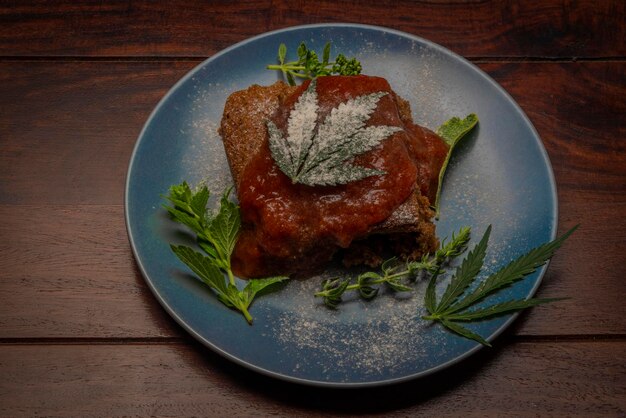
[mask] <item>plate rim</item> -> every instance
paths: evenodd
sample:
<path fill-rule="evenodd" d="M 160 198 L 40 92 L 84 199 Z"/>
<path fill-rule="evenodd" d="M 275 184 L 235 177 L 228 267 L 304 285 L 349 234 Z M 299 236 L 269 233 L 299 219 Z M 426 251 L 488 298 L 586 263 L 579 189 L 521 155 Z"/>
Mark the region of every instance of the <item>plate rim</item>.
<path fill-rule="evenodd" d="M 485 347 L 479 343 L 462 354 L 436 366 L 419 372 L 400 377 L 368 382 L 331 382 L 301 378 L 270 370 L 244 360 L 218 347 L 196 331 L 180 317 L 161 295 L 148 274 L 138 253 L 131 227 L 129 210 L 130 184 L 135 160 L 146 131 L 156 115 L 173 94 L 208 63 L 242 46 L 273 35 L 306 29 L 337 28 L 366 29 L 391 34 L 419 42 L 444 54 L 452 56 L 464 66 L 478 74 L 510 102 L 517 113 L 527 125 L 537 141 L 538 148 L 544 163 L 547 168 L 548 184 L 553 203 L 553 208 L 550 241 L 557 237 L 558 221 L 558 198 L 557 187 L 551 161 L 541 138 L 529 118 L 509 93 L 479 67 L 460 55 L 438 44 L 416 35 L 387 27 L 365 24 L 337 22 L 339 23 L 321 23 L 292 26 L 261 33 L 238 42 L 208 57 L 190 70 L 173 85 L 159 101 L 146 120 L 135 142 L 129 161 L 125 181 L 124 204 L 124 214 L 126 229 L 134 260 L 153 295 L 170 316 L 187 332 L 209 349 L 231 361 L 252 371 L 288 382 L 309 386 L 344 389 L 387 386 L 423 378 L 459 363 Z M 490 343 L 504 332 L 522 312 L 515 312 L 485 339 Z M 550 264 L 549 261 L 537 270 L 538 274 L 536 281 L 525 298 L 530 298 L 536 293 Z"/>

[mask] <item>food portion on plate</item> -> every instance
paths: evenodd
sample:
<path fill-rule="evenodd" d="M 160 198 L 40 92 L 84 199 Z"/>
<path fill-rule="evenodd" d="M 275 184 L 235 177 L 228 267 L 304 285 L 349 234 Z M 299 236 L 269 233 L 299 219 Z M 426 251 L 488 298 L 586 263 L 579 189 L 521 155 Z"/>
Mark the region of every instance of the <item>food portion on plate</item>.
<path fill-rule="evenodd" d="M 431 206 L 434 202 L 440 171 L 450 146 L 435 133 L 413 123 L 409 104 L 395 93 L 382 77 L 356 76 L 322 76 L 297 86 L 290 86 L 280 81 L 268 87 L 255 85 L 232 94 L 227 100 L 220 130 L 232 172 L 242 217 L 243 228 L 233 254 L 233 269 L 242 277 L 259 277 L 280 274 L 305 274 L 323 267 L 340 251 L 345 265 L 364 264 L 374 268 L 382 263 L 385 249 L 404 259 L 414 260 L 435 251 L 438 245 Z"/>
<path fill-rule="evenodd" d="M 231 169 L 238 205 L 229 198 L 231 190 L 225 191 L 216 214 L 207 209 L 209 190 L 204 186 L 194 190 L 185 183 L 171 187 L 166 207 L 173 219 L 193 230 L 202 253 L 183 245 L 172 245 L 172 250 L 216 295 L 223 304 L 241 312 L 251 325 L 253 319 L 248 310 L 255 297 L 281 281 L 320 270 L 332 259 L 339 256 L 345 265 L 364 265 L 373 270 L 352 277 L 327 280 L 315 296 L 322 297 L 326 305 L 336 309 L 346 291 L 357 291 L 364 300 L 374 298 L 383 284 L 394 291 L 410 292 L 418 278 L 430 278 L 424 301 L 427 313 L 417 318 L 439 322 L 450 331 L 488 346 L 488 341 L 461 325 L 524 309 L 552 299 L 519 299 L 482 307 L 484 299 L 517 282 L 545 263 L 572 231 L 532 250 L 480 282 L 491 226 L 450 276 L 446 289 L 438 296 L 435 287 L 444 275 L 447 262 L 464 252 L 470 239 L 470 228 L 461 228 L 459 234 L 439 243 L 433 221 L 438 211 L 443 176 L 455 146 L 479 122 L 475 114 L 451 118 L 434 132 L 414 123 L 410 105 L 383 77 L 361 75 L 360 62 L 340 56 L 330 62 L 330 44 L 326 44 L 321 59 L 302 43 L 296 61 L 286 62 L 286 46 L 280 45 L 277 64 L 267 67 L 282 71 L 289 84 L 280 81 L 268 86 L 253 85 L 228 96 L 219 130 Z M 242 290 L 237 286 L 235 275 L 248 280 Z M 305 79 L 299 86 L 294 80 Z"/>

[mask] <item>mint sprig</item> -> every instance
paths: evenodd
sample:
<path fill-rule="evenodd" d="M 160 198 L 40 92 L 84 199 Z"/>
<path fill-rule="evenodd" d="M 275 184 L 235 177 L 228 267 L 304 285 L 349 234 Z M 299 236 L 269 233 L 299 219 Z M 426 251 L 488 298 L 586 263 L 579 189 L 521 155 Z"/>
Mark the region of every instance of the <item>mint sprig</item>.
<path fill-rule="evenodd" d="M 231 267 L 231 258 L 239 233 L 241 225 L 240 213 L 237 205 L 229 200 L 230 189 L 226 190 L 221 197 L 218 213 L 210 213 L 207 206 L 210 195 L 208 188 L 204 185 L 194 192 L 187 183 L 170 186 L 169 195 L 165 197 L 172 205 L 162 205 L 170 214 L 173 220 L 185 225 L 195 233 L 198 245 L 206 255 L 183 245 L 171 245 L 172 252 L 186 265 L 209 287 L 215 292 L 218 299 L 228 307 L 240 311 L 248 322 L 252 323 L 253 319 L 248 310 L 255 297 L 263 292 L 272 285 L 287 280 L 285 276 L 248 280 L 242 291 L 237 287 Z"/>
<path fill-rule="evenodd" d="M 493 295 L 519 281 L 535 271 L 549 260 L 568 237 L 576 230 L 577 225 L 558 238 L 535 248 L 510 263 L 478 284 L 474 290 L 467 292 L 466 290 L 478 282 L 479 273 L 483 266 L 488 241 L 491 230 L 490 225 L 485 232 L 481 240 L 462 262 L 437 303 L 436 299 L 435 290 L 439 274 L 434 274 L 431 278 L 425 295 L 425 306 L 429 313 L 421 318 L 438 322 L 451 331 L 464 337 L 472 339 L 486 346 L 490 346 L 489 342 L 479 335 L 462 326 L 459 322 L 470 322 L 479 321 L 514 312 L 538 305 L 563 299 L 561 298 L 542 298 L 516 299 L 483 307 L 476 306 L 489 296 Z"/>

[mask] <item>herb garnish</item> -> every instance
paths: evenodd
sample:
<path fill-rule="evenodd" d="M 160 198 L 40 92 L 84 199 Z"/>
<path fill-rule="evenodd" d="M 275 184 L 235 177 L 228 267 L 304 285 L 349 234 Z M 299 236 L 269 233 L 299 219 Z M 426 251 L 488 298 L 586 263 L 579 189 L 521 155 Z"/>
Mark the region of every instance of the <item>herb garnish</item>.
<path fill-rule="evenodd" d="M 316 52 L 307 48 L 303 41 L 297 49 L 298 61 L 285 62 L 287 50 L 285 43 L 280 44 L 278 52 L 278 59 L 280 64 L 267 65 L 267 69 L 281 71 L 291 86 L 296 85 L 295 78 L 308 79 L 313 79 L 319 76 L 332 75 L 357 75 L 361 73 L 362 68 L 360 62 L 354 58 L 348 59 L 342 54 L 338 54 L 334 62 L 330 61 L 330 50 L 331 46 L 330 42 L 326 43 L 322 55 L 322 60 L 320 62 Z"/>
<path fill-rule="evenodd" d="M 183 182 L 179 185 L 170 186 L 169 195 L 164 197 L 171 202 L 172 206 L 162 205 L 171 215 L 173 220 L 189 227 L 196 235 L 198 245 L 207 255 L 203 254 L 183 245 L 171 245 L 172 250 L 180 260 L 184 263 L 208 286 L 215 291 L 218 299 L 227 306 L 241 312 L 250 324 L 253 320 L 248 310 L 255 297 L 263 290 L 274 284 L 289 279 L 285 276 L 249 280 L 242 291 L 237 288 L 231 266 L 230 259 L 238 237 L 241 224 L 239 209 L 237 205 L 229 200 L 230 189 L 224 192 L 220 201 L 219 211 L 215 214 L 211 214 L 207 209 L 207 205 L 210 194 L 208 188 L 204 185 L 194 192 L 187 183 Z"/>
<path fill-rule="evenodd" d="M 478 244 L 466 256 L 456 270 L 455 274 L 438 301 L 436 295 L 436 283 L 443 272 L 444 262 L 461 254 L 467 248 L 470 232 L 469 227 L 462 228 L 447 245 L 443 242 L 433 257 L 426 255 L 420 261 L 408 262 L 405 268 L 401 270 L 402 264 L 392 265 L 394 259 L 388 260 L 381 267 L 382 273 L 368 272 L 359 275 L 354 284 L 350 284 L 351 280 L 338 278 L 326 280 L 322 283 L 322 290 L 314 294 L 318 297 L 323 297 L 324 305 L 334 309 L 341 303 L 343 294 L 350 290 L 357 290 L 362 298 L 368 300 L 377 296 L 379 289 L 371 286 L 384 283 L 396 291 L 413 291 L 407 284 L 398 281 L 402 278 L 409 277 L 415 279 L 420 271 L 430 273 L 431 277 L 425 295 L 424 304 L 429 314 L 422 316 L 422 319 L 440 322 L 446 328 L 459 335 L 490 346 L 484 338 L 464 327 L 459 323 L 480 321 L 542 304 L 559 300 L 564 298 L 541 298 L 519 299 L 499 303 L 483 308 L 475 307 L 486 298 L 519 281 L 547 262 L 568 237 L 576 230 L 577 225 L 555 240 L 535 248 L 510 263 L 483 281 L 473 290 L 466 294 L 467 289 L 477 282 L 484 260 L 491 229 L 490 225 Z"/>
<path fill-rule="evenodd" d="M 378 126 L 365 126 L 381 98 L 389 93 L 377 92 L 352 98 L 333 109 L 319 125 L 317 123 L 319 107 L 315 79 L 300 96 L 291 111 L 288 119 L 287 138 L 271 120 L 266 121 L 269 134 L 269 145 L 272 156 L 277 165 L 293 182 L 311 186 L 344 184 L 371 176 L 385 174 L 384 171 L 348 164 L 349 160 L 374 148 L 390 135 L 403 129 L 398 127 L 382 125 Z"/>
<path fill-rule="evenodd" d="M 445 122 L 437 129 L 437 133 L 449 146 L 448 152 L 440 170 L 436 195 L 434 205 L 435 213 L 435 217 L 439 218 L 439 204 L 443 181 L 444 176 L 451 156 L 456 146 L 462 138 L 474 128 L 478 122 L 478 117 L 472 113 L 464 119 L 454 117 Z"/>
<path fill-rule="evenodd" d="M 550 242 L 540 245 L 510 263 L 483 281 L 473 290 L 466 293 L 467 289 L 478 280 L 478 275 L 483 265 L 488 241 L 491 230 L 489 225 L 478 245 L 470 252 L 457 269 L 454 276 L 437 303 L 435 290 L 438 274 L 431 277 L 425 296 L 425 306 L 429 313 L 421 318 L 436 321 L 453 332 L 462 336 L 479 342 L 484 345 L 491 346 L 484 338 L 459 324 L 461 322 L 468 322 L 479 321 L 501 315 L 522 310 L 537 305 L 562 299 L 563 298 L 536 298 L 512 300 L 480 308 L 475 307 L 479 302 L 524 278 L 549 260 L 563 243 L 578 227 L 575 226 L 560 237 Z"/>
<path fill-rule="evenodd" d="M 420 272 L 427 272 L 434 273 L 441 267 L 443 263 L 463 253 L 467 247 L 470 237 L 470 227 L 462 227 L 457 235 L 453 234 L 450 242 L 446 244 L 445 239 L 433 256 L 425 254 L 420 261 L 411 261 L 404 264 L 397 263 L 395 258 L 388 259 L 381 265 L 381 273 L 369 272 L 358 275 L 355 283 L 350 285 L 351 279 L 345 279 L 337 278 L 325 280 L 322 284 L 322 290 L 316 293 L 314 297 L 323 297 L 324 304 L 329 307 L 335 309 L 342 300 L 342 296 L 346 291 L 357 290 L 362 298 L 368 300 L 378 296 L 379 287 L 371 287 L 383 283 L 394 291 L 412 291 L 413 289 L 400 281 L 403 277 L 415 280 Z"/>

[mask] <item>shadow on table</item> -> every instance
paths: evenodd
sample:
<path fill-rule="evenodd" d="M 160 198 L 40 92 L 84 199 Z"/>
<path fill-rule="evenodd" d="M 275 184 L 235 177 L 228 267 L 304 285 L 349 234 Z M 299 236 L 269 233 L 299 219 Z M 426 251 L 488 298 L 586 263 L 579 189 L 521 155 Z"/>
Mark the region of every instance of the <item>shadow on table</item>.
<path fill-rule="evenodd" d="M 510 345 L 509 331 L 498 338 L 496 347 L 482 349 L 467 359 L 442 371 L 426 377 L 405 382 L 378 387 L 358 388 L 323 388 L 287 382 L 259 374 L 222 358 L 217 354 L 195 341 L 189 340 L 191 345 L 202 355 L 204 366 L 212 372 L 220 375 L 217 379 L 224 379 L 224 383 L 231 384 L 255 397 L 271 399 L 289 409 L 304 408 L 321 412 L 350 413 L 381 413 L 399 410 L 435 399 L 465 384 L 469 384 L 473 376 L 486 368 L 499 357 L 505 347 Z"/>

